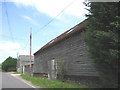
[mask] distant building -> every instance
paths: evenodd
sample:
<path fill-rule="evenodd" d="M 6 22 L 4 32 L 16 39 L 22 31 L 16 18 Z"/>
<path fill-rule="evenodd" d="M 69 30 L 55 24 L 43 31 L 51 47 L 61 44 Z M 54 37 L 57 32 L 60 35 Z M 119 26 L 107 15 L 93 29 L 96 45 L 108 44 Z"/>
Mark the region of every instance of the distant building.
<path fill-rule="evenodd" d="M 71 76 L 98 76 L 98 73 L 93 66 L 91 62 L 92 62 L 90 58 L 88 56 L 87 52 L 87 48 L 88 48 L 83 40 L 83 36 L 82 36 L 86 31 L 85 32 L 86 21 L 83 21 L 69 30 L 65 32 L 59 36 L 49 42 L 41 48 L 36 52 L 34 54 L 34 76 L 39 76 L 41 74 L 48 74 L 49 71 L 48 62 L 55 59 L 62 60 L 66 63 L 65 65 L 67 72 L 66 70 L 66 75 Z"/>
<path fill-rule="evenodd" d="M 17 72 L 19 72 L 25 74 L 29 74 L 30 70 L 29 68 L 30 66 L 29 67 L 30 63 L 30 55 L 19 55 L 17 62 Z M 33 68 L 34 58 L 35 57 L 31 56 L 31 72 L 33 72 Z"/>

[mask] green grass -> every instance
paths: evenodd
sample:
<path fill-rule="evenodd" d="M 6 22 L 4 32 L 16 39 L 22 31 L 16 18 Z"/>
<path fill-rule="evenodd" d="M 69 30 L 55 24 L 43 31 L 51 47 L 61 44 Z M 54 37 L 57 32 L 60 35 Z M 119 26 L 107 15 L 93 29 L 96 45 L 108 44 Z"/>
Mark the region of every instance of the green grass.
<path fill-rule="evenodd" d="M 8 71 L 2 70 L 2 72 L 6 72 Z"/>
<path fill-rule="evenodd" d="M 12 73 L 15 74 L 22 74 L 18 72 L 14 72 L 16 73 Z"/>
<path fill-rule="evenodd" d="M 40 86 L 40 88 L 88 88 L 86 86 L 82 86 L 70 83 L 66 83 L 59 80 L 50 80 L 46 78 L 43 78 L 31 77 L 27 75 L 21 74 L 22 78 L 32 82 L 33 85 Z"/>

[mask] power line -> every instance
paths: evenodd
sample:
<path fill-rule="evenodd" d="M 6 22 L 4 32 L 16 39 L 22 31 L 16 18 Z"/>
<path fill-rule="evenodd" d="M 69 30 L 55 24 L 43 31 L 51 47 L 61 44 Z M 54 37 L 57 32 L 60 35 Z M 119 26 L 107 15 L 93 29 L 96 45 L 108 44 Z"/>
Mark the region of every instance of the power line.
<path fill-rule="evenodd" d="M 28 38 L 27 42 L 22 50 L 24 50 L 28 47 L 29 43 L 29 39 Z"/>
<path fill-rule="evenodd" d="M 39 29 L 41 30 L 48 26 L 52 21 L 54 21 L 55 18 L 59 16 L 59 15 L 65 11 L 65 9 L 66 9 L 76 1 L 77 0 L 73 0 L 72 2 L 67 5 L 64 9 L 53 18 L 46 24 L 42 27 Z M 14 43 L 14 38 L 12 32 L 10 23 L 7 10 L 7 6 L 4 2 L 4 6 L 6 7 L 6 14 L 8 21 L 9 30 L 11 35 L 11 37 Z M 28 41 L 24 48 L 25 49 L 26 49 L 29 42 Z M 36 33 L 40 32 L 38 31 L 40 30 L 36 31 Z"/>
<path fill-rule="evenodd" d="M 74 0 L 66 6 L 62 11 L 59 12 L 61 13 L 59 13 L 54 17 L 46 24 L 42 27 L 39 29 L 41 30 L 48 26 L 52 21 L 62 13 L 66 10 L 64 9 L 66 9 L 73 4 L 76 0 Z M 35 32 L 37 33 L 36 34 L 40 31 L 39 30 Z"/>
<path fill-rule="evenodd" d="M 0 34 L 0 36 L 7 38 L 11 38 L 11 36 Z M 26 39 L 16 37 L 12 37 L 15 39 L 20 40 L 24 40 Z"/>
<path fill-rule="evenodd" d="M 15 37 L 13 37 L 11 26 L 8 13 L 7 6 L 5 2 L 4 3 L 5 9 L 6 7 L 5 13 L 7 17 L 9 29 L 10 35 L 11 33 L 11 38 L 14 44 L 15 40 Z M 25 50 L 27 47 L 29 42 L 28 42 L 24 45 L 26 46 L 22 49 Z M 2 35 L 2 36 L 9 37 L 9 36 Z M 17 39 L 17 38 L 16 37 L 16 39 Z"/>
<path fill-rule="evenodd" d="M 66 9 L 76 1 L 77 0 L 73 0 L 72 2 L 68 4 L 65 8 L 53 18 L 46 24 L 42 27 L 39 29 L 41 30 L 48 26 L 52 21 L 62 13 L 66 10 L 65 9 Z M 29 41 L 28 39 L 28 42 L 24 48 L 23 50 L 25 50 L 27 48 Z M 38 29 L 35 33 L 37 34 L 39 31 Z"/>
<path fill-rule="evenodd" d="M 9 31 L 10 32 L 12 41 L 14 42 L 13 34 L 12 33 L 11 26 L 8 14 L 7 7 L 6 3 L 4 1 L 4 5 L 6 9 L 5 10 L 5 15 L 6 13 L 8 23 Z"/>

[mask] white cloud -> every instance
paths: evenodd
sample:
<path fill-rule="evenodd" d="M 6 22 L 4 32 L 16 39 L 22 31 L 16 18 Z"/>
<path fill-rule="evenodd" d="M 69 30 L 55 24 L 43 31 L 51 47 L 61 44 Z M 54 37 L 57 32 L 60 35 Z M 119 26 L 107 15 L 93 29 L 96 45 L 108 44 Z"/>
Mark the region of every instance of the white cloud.
<path fill-rule="evenodd" d="M 28 51 L 22 50 L 21 49 L 21 45 L 19 43 L 15 43 L 8 41 L 0 41 L 0 63 L 4 61 L 7 57 L 12 56 L 10 57 L 16 58 L 17 56 L 17 52 L 19 52 L 19 54 L 25 55 L 29 54 Z"/>
<path fill-rule="evenodd" d="M 13 0 L 17 6 L 24 6 L 28 7 L 26 6 L 31 6 L 35 8 L 40 12 L 44 13 L 52 17 L 56 16 L 57 14 L 61 12 L 65 7 L 67 9 L 63 12 L 69 14 L 76 16 L 82 16 L 87 12 L 84 8 L 86 7 L 83 5 L 83 1 L 85 0 Z"/>
<path fill-rule="evenodd" d="M 15 50 L 20 48 L 20 45 L 18 43 L 14 43 L 5 41 L 1 41 L 3 42 L 0 42 L 0 50 L 3 50 L 5 51 L 8 50 L 6 51 L 11 50 Z"/>
<path fill-rule="evenodd" d="M 29 55 L 29 52 L 24 50 L 20 50 L 18 53 L 20 54 L 18 55 Z"/>
<path fill-rule="evenodd" d="M 38 25 L 39 27 L 39 23 L 30 17 L 28 16 L 22 16 L 23 18 L 27 20 L 31 23 L 35 25 Z"/>

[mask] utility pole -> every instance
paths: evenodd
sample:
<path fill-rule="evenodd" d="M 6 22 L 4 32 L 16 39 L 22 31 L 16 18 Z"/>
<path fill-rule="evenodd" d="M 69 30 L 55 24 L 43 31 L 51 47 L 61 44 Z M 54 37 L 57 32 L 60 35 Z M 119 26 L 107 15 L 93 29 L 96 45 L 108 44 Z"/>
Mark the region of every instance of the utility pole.
<path fill-rule="evenodd" d="M 31 60 L 32 62 L 31 58 L 32 60 L 31 53 L 31 48 L 32 44 L 31 46 L 32 40 L 32 29 L 31 27 L 30 34 L 30 77 L 31 75 Z"/>
<path fill-rule="evenodd" d="M 16 71 L 18 72 L 19 65 L 18 56 L 19 53 L 17 51 L 17 60 Z"/>

